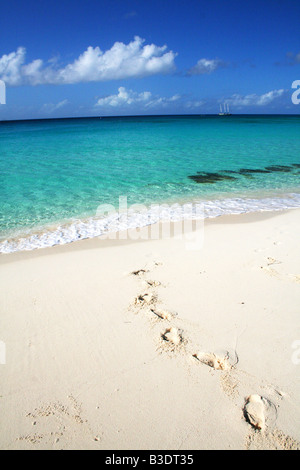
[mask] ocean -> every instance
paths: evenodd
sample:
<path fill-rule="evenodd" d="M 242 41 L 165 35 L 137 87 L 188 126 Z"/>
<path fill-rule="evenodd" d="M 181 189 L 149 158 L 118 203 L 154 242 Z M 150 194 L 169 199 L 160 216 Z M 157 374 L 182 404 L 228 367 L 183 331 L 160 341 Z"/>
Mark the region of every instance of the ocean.
<path fill-rule="evenodd" d="M 202 217 L 215 217 L 225 214 L 277 210 L 300 207 L 300 116 L 272 115 L 235 115 L 231 116 L 151 116 L 92 118 L 0 122 L 0 254 L 68 243 L 79 239 L 96 237 L 108 231 L 143 226 L 161 219 L 175 220 L 182 215 L 181 206 L 190 207 L 192 216 L 197 217 L 193 210 L 195 203 L 203 206 Z M 134 203 L 146 206 L 146 213 L 132 207 L 130 218 L 120 220 L 118 210 L 120 197 L 131 208 Z M 107 204 L 107 213 L 101 209 Z M 163 211 L 156 210 L 163 205 Z"/>

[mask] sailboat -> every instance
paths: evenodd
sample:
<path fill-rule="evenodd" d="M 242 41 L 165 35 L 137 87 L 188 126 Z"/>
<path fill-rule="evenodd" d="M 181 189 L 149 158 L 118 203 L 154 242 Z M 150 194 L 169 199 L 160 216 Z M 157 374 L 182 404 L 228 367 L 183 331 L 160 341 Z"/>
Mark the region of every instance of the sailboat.
<path fill-rule="evenodd" d="M 220 103 L 220 109 L 219 116 L 224 116 L 225 114 L 222 109 L 222 105 Z M 224 106 L 225 108 L 225 105 Z"/>
<path fill-rule="evenodd" d="M 226 115 L 228 116 L 232 115 L 231 114 L 229 110 L 229 106 L 227 102 L 227 108 Z"/>
<path fill-rule="evenodd" d="M 231 114 L 229 110 L 229 106 L 228 103 L 224 103 L 224 109 L 223 111 L 221 103 L 220 105 L 220 109 L 219 116 L 230 116 Z"/>

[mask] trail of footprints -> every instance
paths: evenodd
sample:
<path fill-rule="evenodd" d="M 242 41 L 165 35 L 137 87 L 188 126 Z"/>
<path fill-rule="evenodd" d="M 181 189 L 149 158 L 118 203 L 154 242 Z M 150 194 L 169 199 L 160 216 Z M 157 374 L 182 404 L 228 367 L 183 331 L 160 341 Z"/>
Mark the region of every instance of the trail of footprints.
<path fill-rule="evenodd" d="M 257 449 L 261 448 L 287 450 L 300 450 L 300 443 L 276 428 L 277 410 L 278 406 L 265 397 L 258 394 L 253 394 L 245 397 L 241 412 L 243 419 L 251 426 L 245 442 L 245 449 Z M 140 280 L 144 289 L 141 294 L 137 295 L 130 307 L 152 315 L 152 321 L 168 322 L 169 326 L 161 330 L 159 341 L 159 349 L 173 353 L 190 354 L 186 347 L 188 343 L 183 330 L 175 325 L 179 323 L 177 314 L 158 307 L 160 302 L 158 294 L 155 288 L 162 286 L 161 282 L 156 280 L 149 280 L 146 275 L 152 272 L 148 269 L 140 269 L 129 273 Z M 239 395 L 238 389 L 239 383 L 237 375 L 246 377 L 256 383 L 255 379 L 245 372 L 236 368 L 239 361 L 237 353 L 231 354 L 227 352 L 220 354 L 199 351 L 192 354 L 192 359 L 196 362 L 220 373 L 220 379 L 223 390 L 227 395 L 234 398 Z M 279 399 L 283 398 L 284 394 L 269 385 L 262 385 L 266 390 Z M 276 260 L 269 258 L 269 266 L 276 264 Z M 154 263 L 155 268 L 163 263 Z"/>

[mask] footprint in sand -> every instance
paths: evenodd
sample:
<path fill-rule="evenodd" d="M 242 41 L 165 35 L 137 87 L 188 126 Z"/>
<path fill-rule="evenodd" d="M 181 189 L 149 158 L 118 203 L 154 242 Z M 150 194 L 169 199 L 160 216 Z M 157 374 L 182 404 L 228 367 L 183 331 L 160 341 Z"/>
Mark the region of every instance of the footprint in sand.
<path fill-rule="evenodd" d="M 136 276 L 141 276 L 145 274 L 150 272 L 150 269 L 144 268 L 139 268 L 141 269 L 134 270 L 129 274 Z M 155 268 L 159 266 L 162 266 L 163 264 L 162 262 L 158 262 L 156 261 L 152 263 L 152 268 Z"/>
<path fill-rule="evenodd" d="M 159 318 L 159 319 L 164 320 L 170 321 L 173 319 L 174 315 L 169 312 L 165 310 L 163 310 L 156 308 L 151 308 L 151 312 Z"/>
<path fill-rule="evenodd" d="M 277 411 L 275 405 L 265 398 L 259 395 L 255 394 L 247 397 L 243 411 L 246 421 L 256 430 L 265 431 L 267 427 L 271 427 L 275 423 L 277 415 Z"/>
<path fill-rule="evenodd" d="M 183 344 L 183 339 L 182 332 L 176 328 L 175 327 L 171 327 L 171 328 L 166 329 L 164 333 L 162 333 L 161 337 L 164 341 L 168 343 L 172 346 L 179 346 L 182 342 Z"/>
<path fill-rule="evenodd" d="M 153 294 L 148 292 L 144 292 L 146 293 L 140 294 L 136 297 L 134 301 L 134 305 L 138 307 L 143 307 L 147 305 L 150 305 L 156 302 L 156 296 Z"/>
<path fill-rule="evenodd" d="M 129 274 L 136 276 L 140 276 L 145 274 L 145 273 L 149 272 L 148 270 L 144 269 L 140 269 L 133 271 Z"/>
<path fill-rule="evenodd" d="M 145 286 L 148 287 L 157 287 L 161 286 L 161 282 L 156 280 L 146 280 L 145 282 Z"/>
<path fill-rule="evenodd" d="M 244 408 L 244 416 L 247 422 L 252 425 L 255 429 L 260 430 L 264 430 L 266 423 L 266 402 L 264 398 L 258 395 L 250 395 L 246 400 Z"/>
<path fill-rule="evenodd" d="M 129 273 L 132 275 L 143 279 L 143 284 L 145 288 L 149 288 L 149 287 L 153 288 L 161 286 L 161 282 L 156 280 L 146 279 L 145 279 L 144 275 L 150 272 L 150 270 L 144 268 L 140 268 L 142 269 L 135 270 Z"/>
<path fill-rule="evenodd" d="M 199 352 L 193 355 L 194 358 L 201 363 L 215 370 L 222 372 L 220 379 L 220 384 L 222 389 L 227 396 L 231 398 L 236 398 L 239 394 L 238 388 L 239 384 L 237 377 L 233 372 L 235 371 L 235 367 L 239 360 L 236 352 L 234 353 L 235 359 L 228 352 L 219 355 L 212 353 Z"/>
<path fill-rule="evenodd" d="M 197 360 L 206 365 L 216 370 L 228 371 L 232 369 L 234 365 L 231 360 L 228 352 L 226 355 L 222 357 L 217 355 L 213 353 L 208 353 L 200 352 L 193 355 Z"/>
<path fill-rule="evenodd" d="M 288 450 L 300 450 L 300 443 L 291 437 L 285 434 L 275 427 L 277 412 L 275 405 L 265 398 L 259 395 L 251 395 L 246 399 L 243 411 L 245 419 L 253 428 L 251 433 L 247 436 L 246 443 L 246 447 L 249 451 L 251 449 Z"/>

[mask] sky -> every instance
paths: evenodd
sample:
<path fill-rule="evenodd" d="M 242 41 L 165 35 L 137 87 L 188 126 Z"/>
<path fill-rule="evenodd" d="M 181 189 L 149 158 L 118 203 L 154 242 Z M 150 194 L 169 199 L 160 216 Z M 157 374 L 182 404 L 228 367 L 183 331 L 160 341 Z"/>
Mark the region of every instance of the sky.
<path fill-rule="evenodd" d="M 177 114 L 217 114 L 221 104 L 227 103 L 234 114 L 300 114 L 300 105 L 292 102 L 293 89 L 292 84 L 300 79 L 300 0 L 52 0 L 0 0 L 0 99 L 2 103 L 4 85 L 6 90 L 6 104 L 0 104 L 0 120 L 43 118 L 99 116 Z"/>

